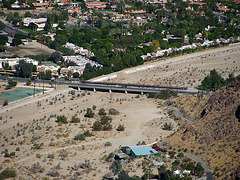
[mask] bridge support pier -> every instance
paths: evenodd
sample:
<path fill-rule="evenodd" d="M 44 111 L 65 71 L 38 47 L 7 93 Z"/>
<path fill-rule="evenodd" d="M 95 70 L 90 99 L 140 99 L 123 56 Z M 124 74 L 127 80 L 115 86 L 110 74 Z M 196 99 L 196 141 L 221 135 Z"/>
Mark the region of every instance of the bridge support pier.
<path fill-rule="evenodd" d="M 96 92 L 96 90 L 97 89 L 93 88 L 93 91 Z"/>
<path fill-rule="evenodd" d="M 125 94 L 127 94 L 127 91 L 125 89 Z"/>
<path fill-rule="evenodd" d="M 78 91 L 81 91 L 80 87 L 78 87 Z"/>
<path fill-rule="evenodd" d="M 111 89 L 109 89 L 109 93 L 112 93 Z"/>
<path fill-rule="evenodd" d="M 141 92 L 141 95 L 143 95 L 143 92 Z"/>

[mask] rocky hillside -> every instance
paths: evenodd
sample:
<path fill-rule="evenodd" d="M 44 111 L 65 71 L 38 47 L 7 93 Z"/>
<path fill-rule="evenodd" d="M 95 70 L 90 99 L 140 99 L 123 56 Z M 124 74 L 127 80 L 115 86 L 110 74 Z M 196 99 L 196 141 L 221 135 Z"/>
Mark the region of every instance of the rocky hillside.
<path fill-rule="evenodd" d="M 206 162 L 209 168 L 214 173 L 215 179 L 235 179 L 235 177 L 240 175 L 240 152 L 240 120 L 236 116 L 236 112 L 237 108 L 240 104 L 240 75 L 232 83 L 206 96 L 195 96 L 191 95 L 179 97 L 171 101 L 170 105 L 177 107 L 183 115 L 193 121 L 194 121 L 191 125 L 187 125 L 183 127 L 176 133 L 172 136 L 168 142 L 169 145 L 176 149 L 181 149 L 189 153 L 191 153 L 199 157 Z"/>

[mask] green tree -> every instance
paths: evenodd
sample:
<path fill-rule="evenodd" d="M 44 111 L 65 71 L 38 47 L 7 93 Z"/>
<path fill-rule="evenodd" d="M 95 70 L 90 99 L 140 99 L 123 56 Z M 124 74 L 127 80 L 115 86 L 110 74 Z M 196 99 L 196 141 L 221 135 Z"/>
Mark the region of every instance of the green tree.
<path fill-rule="evenodd" d="M 158 170 L 159 179 L 162 180 L 168 180 L 172 179 L 173 175 L 173 174 L 170 170 L 166 170 L 166 167 L 163 165 L 159 167 Z"/>
<path fill-rule="evenodd" d="M 118 175 L 118 180 L 128 180 L 129 178 L 128 172 L 124 170 L 123 171 L 122 169 Z"/>
<path fill-rule="evenodd" d="M 218 89 L 223 86 L 225 85 L 225 80 L 219 75 L 215 69 L 214 69 L 210 71 L 210 75 L 206 76 L 201 83 L 201 84 L 199 87 L 198 85 L 198 89 L 203 90 L 207 90 L 212 91 Z"/>
<path fill-rule="evenodd" d="M 27 78 L 31 77 L 33 68 L 33 64 L 32 63 L 28 63 L 24 60 L 20 60 L 18 65 L 15 66 L 17 76 L 25 78 Z"/>
<path fill-rule="evenodd" d="M 52 53 L 51 54 L 48 59 L 48 61 L 52 61 L 52 62 L 56 63 L 60 61 L 63 61 L 63 58 L 61 53 L 56 51 Z"/>
<path fill-rule="evenodd" d="M 116 161 L 112 161 L 114 162 L 110 165 L 109 170 L 111 170 L 114 175 L 118 175 L 119 174 L 122 167 L 121 161 L 117 160 L 114 160 Z"/>
<path fill-rule="evenodd" d="M 9 81 L 8 79 L 8 86 L 7 84 L 6 89 L 10 89 L 16 86 L 17 84 L 17 82 L 12 80 L 11 78 Z"/>
<path fill-rule="evenodd" d="M 4 29 L 6 26 L 1 20 L 0 23 L 0 31 Z"/>
<path fill-rule="evenodd" d="M 37 31 L 38 25 L 34 23 L 31 22 L 28 27 L 29 28 L 33 30 L 34 32 Z"/>
<path fill-rule="evenodd" d="M 0 45 L 5 45 L 8 41 L 8 37 L 3 35 L 0 35 Z"/>
<path fill-rule="evenodd" d="M 69 80 L 72 76 L 72 72 L 70 71 L 68 71 L 67 76 Z"/>
<path fill-rule="evenodd" d="M 201 177 L 204 173 L 204 169 L 200 163 L 197 163 L 194 170 L 195 174 L 199 177 Z"/>
<path fill-rule="evenodd" d="M 71 75 L 73 75 L 73 78 L 79 78 L 80 76 L 78 72 L 75 72 Z"/>
<path fill-rule="evenodd" d="M 48 18 L 45 24 L 44 29 L 46 31 L 51 31 L 52 27 L 52 22 L 50 18 Z"/>
<path fill-rule="evenodd" d="M 150 178 L 150 175 L 152 171 L 153 165 L 152 161 L 148 158 L 144 158 L 144 160 L 142 162 L 142 169 L 144 174 L 146 174 L 148 179 Z"/>
<path fill-rule="evenodd" d="M 45 78 L 43 79 L 50 80 L 52 79 L 52 74 L 51 70 L 47 70 L 45 74 Z"/>

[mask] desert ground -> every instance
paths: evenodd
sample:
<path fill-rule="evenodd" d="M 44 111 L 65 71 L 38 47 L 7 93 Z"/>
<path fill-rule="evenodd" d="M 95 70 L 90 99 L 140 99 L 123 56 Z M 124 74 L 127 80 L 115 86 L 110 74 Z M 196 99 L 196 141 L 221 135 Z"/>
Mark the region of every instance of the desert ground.
<path fill-rule="evenodd" d="M 145 141 L 147 143 L 151 143 L 155 141 L 161 140 L 177 130 L 177 124 L 173 119 L 169 118 L 166 110 L 162 107 L 158 107 L 158 102 L 152 99 L 147 99 L 144 95 L 139 97 L 132 94 L 112 94 L 97 92 L 77 92 L 75 97 L 68 92 L 72 90 L 60 85 L 57 89 L 45 94 L 34 98 L 26 99 L 22 102 L 13 103 L 6 107 L 2 107 L 1 112 L 2 119 L 1 122 L 1 133 L 2 148 L 7 148 L 9 152 L 14 152 L 17 147 L 20 147 L 20 151 L 15 153 L 17 157 L 11 158 L 7 161 L 3 153 L 0 161 L 2 165 L 19 167 L 18 174 L 24 178 L 31 178 L 45 175 L 48 171 L 53 170 L 60 163 L 61 167 L 58 172 L 65 177 L 74 176 L 73 167 L 90 160 L 92 169 L 89 173 L 80 172 L 80 177 L 84 179 L 100 179 L 105 174 L 109 172 L 108 168 L 110 164 L 103 160 L 105 156 L 122 146 L 129 145 L 135 145 L 139 142 Z M 94 111 L 97 115 L 98 110 L 103 107 L 106 111 L 110 108 L 115 108 L 121 113 L 112 117 L 113 130 L 109 131 L 94 132 L 94 136 L 87 137 L 85 141 L 74 141 L 74 136 L 88 129 L 90 130 L 93 122 L 100 119 L 98 115 L 93 118 L 85 118 L 84 115 L 87 108 L 94 105 L 98 108 Z M 49 118 L 55 114 L 67 116 L 70 122 L 72 116 L 76 115 L 81 119 L 81 123 L 71 123 L 61 126 L 55 122 L 57 117 Z M 31 175 L 31 166 L 39 161 L 41 166 L 45 168 L 45 172 L 41 174 L 38 173 Z M 166 122 L 171 122 L 175 128 L 171 131 L 165 131 L 160 128 Z M 120 123 L 126 128 L 122 133 L 115 130 Z M 40 144 L 45 143 L 41 149 L 33 149 L 34 143 Z M 60 153 L 64 151 L 68 156 L 62 160 Z M 47 158 L 50 154 L 54 154 L 55 158 Z M 105 142 L 110 142 L 111 146 L 107 146 Z M 141 167 L 139 170 L 141 175 Z"/>
<path fill-rule="evenodd" d="M 24 179 L 40 179 L 43 177 L 53 178 L 50 174 L 59 173 L 59 179 L 101 179 L 103 175 L 109 173 L 109 167 L 111 163 L 106 161 L 108 154 L 118 150 L 120 146 L 131 145 L 135 145 L 139 142 L 145 141 L 147 144 L 162 140 L 176 131 L 179 126 L 177 122 L 169 116 L 168 110 L 161 105 L 162 101 L 148 98 L 144 95 L 96 92 L 78 91 L 72 92 L 72 89 L 65 86 L 58 86 L 57 89 L 53 89 L 45 94 L 11 103 L 7 106 L 0 108 L 0 131 L 1 147 L 2 151 L 0 159 L 0 169 L 7 167 L 14 168 L 17 172 L 18 177 Z M 227 78 L 228 73 L 234 72 L 235 75 L 239 74 L 240 62 L 239 58 L 240 52 L 240 44 L 208 50 L 178 57 L 163 59 L 134 68 L 125 70 L 95 79 L 103 79 L 106 77 L 111 82 L 137 83 L 171 85 L 187 86 L 190 88 L 199 85 L 201 80 L 214 68 L 223 76 Z M 109 108 L 115 108 L 120 112 L 119 115 L 111 115 L 113 129 L 110 131 L 93 131 L 94 136 L 88 137 L 83 141 L 77 141 L 73 139 L 78 133 L 82 133 L 87 130 L 92 130 L 92 126 L 94 122 L 99 120 L 100 116 L 97 113 L 100 108 L 104 108 L 107 113 Z M 65 115 L 70 122 L 73 115 L 81 118 L 79 123 L 58 124 L 56 121 L 58 115 Z M 136 174 L 141 176 L 143 174 L 141 167 L 127 164 L 125 168 L 132 175 Z M 87 108 L 91 108 L 96 105 L 95 114 L 94 118 L 88 118 L 84 117 Z M 174 128 L 170 131 L 162 130 L 164 122 L 172 123 Z M 4 156 L 7 150 L 9 154 L 14 151 L 17 155 L 10 158 Z M 125 130 L 120 132 L 116 130 L 119 124 L 124 125 Z M 110 78 L 117 75 L 117 78 Z"/>
<path fill-rule="evenodd" d="M 40 43 L 36 42 L 28 42 L 24 45 L 20 45 L 16 47 L 11 47 L 11 46 L 7 48 L 7 52 L 11 54 L 14 54 L 18 56 L 32 55 L 49 54 L 53 52 L 55 52 L 55 50 L 51 49 L 44 45 Z"/>

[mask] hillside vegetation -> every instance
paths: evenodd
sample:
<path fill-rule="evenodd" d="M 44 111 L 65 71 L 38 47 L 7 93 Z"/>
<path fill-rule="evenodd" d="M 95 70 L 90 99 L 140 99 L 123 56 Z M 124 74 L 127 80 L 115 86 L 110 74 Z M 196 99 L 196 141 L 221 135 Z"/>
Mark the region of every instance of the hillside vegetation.
<path fill-rule="evenodd" d="M 179 97 L 172 100 L 170 104 L 177 107 L 183 115 L 193 121 L 192 125 L 187 125 L 183 127 L 176 133 L 172 136 L 168 142 L 168 145 L 178 149 L 184 149 L 189 153 L 191 153 L 199 157 L 206 162 L 208 166 L 213 172 L 216 179 L 232 179 L 239 178 L 240 160 L 240 122 L 238 118 L 239 116 L 240 94 L 240 75 L 234 79 L 233 82 L 204 97 L 191 95 Z"/>

